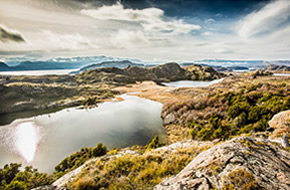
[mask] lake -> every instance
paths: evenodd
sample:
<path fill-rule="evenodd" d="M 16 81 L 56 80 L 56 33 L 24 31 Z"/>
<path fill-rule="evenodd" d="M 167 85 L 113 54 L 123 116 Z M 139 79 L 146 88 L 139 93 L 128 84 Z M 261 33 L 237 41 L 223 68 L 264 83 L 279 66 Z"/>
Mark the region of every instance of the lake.
<path fill-rule="evenodd" d="M 55 166 L 67 156 L 83 147 L 94 147 L 97 143 L 101 142 L 109 148 L 116 147 L 125 147 L 137 144 L 142 145 L 148 144 L 154 136 L 158 135 L 162 140 L 166 141 L 166 134 L 162 124 L 161 114 L 162 104 L 157 102 L 133 96 L 125 95 L 121 95 L 124 101 L 116 102 L 107 102 L 99 104 L 97 108 L 89 109 L 70 108 L 55 113 L 43 115 L 26 119 L 19 119 L 8 125 L 4 126 L 0 126 L 0 167 L 7 163 L 16 162 L 26 165 L 31 165 L 43 172 L 52 173 Z"/>
<path fill-rule="evenodd" d="M 64 69 L 62 70 L 38 70 L 22 71 L 0 71 L 0 75 L 12 75 L 16 76 L 25 75 L 33 76 L 48 75 L 61 75 L 68 74 L 73 71 L 75 71 L 78 69 Z"/>
<path fill-rule="evenodd" d="M 165 86 L 174 87 L 206 87 L 210 85 L 218 83 L 224 80 L 223 79 L 223 78 L 219 79 L 218 79 L 210 81 L 193 81 L 185 80 L 170 82 L 165 82 L 161 84 L 164 84 Z"/>
<path fill-rule="evenodd" d="M 275 73 L 272 75 L 277 76 L 283 76 L 290 77 L 290 74 L 288 73 Z"/>

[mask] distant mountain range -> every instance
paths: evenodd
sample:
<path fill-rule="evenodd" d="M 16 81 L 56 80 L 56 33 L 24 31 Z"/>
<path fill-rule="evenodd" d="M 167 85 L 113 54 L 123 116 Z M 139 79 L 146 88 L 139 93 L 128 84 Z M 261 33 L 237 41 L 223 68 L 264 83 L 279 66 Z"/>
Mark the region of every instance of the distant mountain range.
<path fill-rule="evenodd" d="M 6 63 L 0 61 L 0 71 L 17 71 L 40 70 L 53 70 L 74 69 L 81 69 L 75 73 L 78 73 L 87 70 L 97 68 L 112 67 L 125 68 L 130 65 L 133 66 L 146 67 L 151 65 L 143 62 L 137 59 L 127 59 L 117 58 L 102 56 L 92 56 L 90 57 L 83 57 L 61 58 L 56 58 L 43 61 L 29 61 L 25 59 L 17 58 L 12 58 L 8 59 Z M 156 66 L 155 64 L 150 66 Z"/>
<path fill-rule="evenodd" d="M 87 57 L 80 57 L 62 58 L 62 57 L 50 59 L 44 61 L 32 60 L 28 60 L 25 58 L 11 58 L 5 59 L 5 62 L 0 62 L 0 71 L 17 71 L 40 70 L 52 70 L 75 69 L 79 69 L 71 74 L 79 73 L 88 70 L 98 68 L 114 67 L 121 68 L 125 68 L 129 66 L 146 67 L 152 67 L 161 64 L 161 63 L 144 62 L 140 60 L 136 59 L 132 59 L 116 58 L 104 56 L 89 56 Z M 269 65 L 281 65 L 290 66 L 290 61 L 286 60 L 269 61 L 257 60 L 225 60 L 205 59 L 203 60 L 198 60 L 191 62 L 182 62 L 178 64 L 183 67 L 194 65 L 209 66 L 213 67 L 215 70 L 223 72 L 229 71 L 242 70 L 254 70 L 261 69 Z"/>

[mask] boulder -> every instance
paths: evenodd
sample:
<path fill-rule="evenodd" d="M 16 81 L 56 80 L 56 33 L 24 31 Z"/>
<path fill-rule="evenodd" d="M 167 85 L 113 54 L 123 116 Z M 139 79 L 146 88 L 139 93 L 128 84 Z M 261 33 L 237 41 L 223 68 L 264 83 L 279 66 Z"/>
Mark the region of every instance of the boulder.
<path fill-rule="evenodd" d="M 273 116 L 273 117 L 268 123 L 270 127 L 273 131 L 271 138 L 276 138 L 274 137 L 282 136 L 287 133 L 290 134 L 290 110 L 286 110 L 288 111 L 283 111 Z"/>
<path fill-rule="evenodd" d="M 213 147 L 205 151 L 194 158 L 192 162 L 187 165 L 180 173 L 161 182 L 161 183 L 154 187 L 155 190 L 163 190 L 202 189 L 231 189 L 235 188 L 240 189 L 290 189 L 290 153 L 282 148 L 269 142 L 265 139 L 242 137 L 238 137 Z"/>

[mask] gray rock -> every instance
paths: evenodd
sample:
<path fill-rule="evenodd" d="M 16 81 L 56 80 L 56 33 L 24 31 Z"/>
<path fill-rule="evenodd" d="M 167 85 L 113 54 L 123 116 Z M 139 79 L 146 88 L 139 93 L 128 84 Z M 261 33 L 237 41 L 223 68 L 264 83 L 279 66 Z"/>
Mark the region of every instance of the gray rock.
<path fill-rule="evenodd" d="M 281 136 L 286 133 L 290 133 L 290 110 L 288 110 L 280 112 L 273 116 L 273 118 L 269 121 L 268 125 L 269 123 L 270 129 L 271 127 L 273 131 L 274 130 L 271 136 L 271 138 L 276 138 L 277 136 Z"/>
<path fill-rule="evenodd" d="M 163 121 L 163 124 L 166 125 L 173 123 L 176 119 L 174 113 L 171 113 L 167 115 L 166 116 Z"/>
<path fill-rule="evenodd" d="M 283 137 L 282 135 L 281 142 L 281 144 L 284 148 L 289 147 L 288 136 L 286 133 Z"/>
<path fill-rule="evenodd" d="M 67 190 L 67 188 L 63 187 L 58 187 L 47 185 L 49 186 L 43 186 L 32 189 L 33 190 Z"/>
<path fill-rule="evenodd" d="M 239 137 L 213 147 L 200 154 L 178 174 L 161 182 L 161 183 L 154 187 L 155 190 L 186 189 L 210 189 L 214 188 L 221 189 L 225 187 L 233 186 L 239 189 L 243 189 L 245 183 L 255 189 L 290 189 L 290 153 L 283 149 L 270 143 L 266 140 L 262 139 L 255 139 L 243 137 Z"/>

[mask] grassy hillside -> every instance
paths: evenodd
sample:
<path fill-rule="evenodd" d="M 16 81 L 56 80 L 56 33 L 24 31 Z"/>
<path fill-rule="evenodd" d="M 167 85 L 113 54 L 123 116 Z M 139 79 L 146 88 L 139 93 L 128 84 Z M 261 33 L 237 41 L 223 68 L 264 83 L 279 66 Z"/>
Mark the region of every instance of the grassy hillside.
<path fill-rule="evenodd" d="M 253 79 L 247 76 L 228 78 L 223 82 L 212 87 L 207 90 L 202 90 L 198 91 L 194 89 L 179 89 L 171 93 L 172 96 L 186 94 L 184 99 L 180 98 L 173 102 L 169 102 L 164 105 L 162 115 L 170 129 L 174 131 L 174 127 L 182 126 L 181 129 L 187 131 L 193 139 L 202 140 L 227 139 L 227 138 L 244 133 L 264 131 L 268 128 L 268 121 L 277 113 L 284 110 L 290 109 L 290 79 L 278 77 L 260 77 Z"/>

